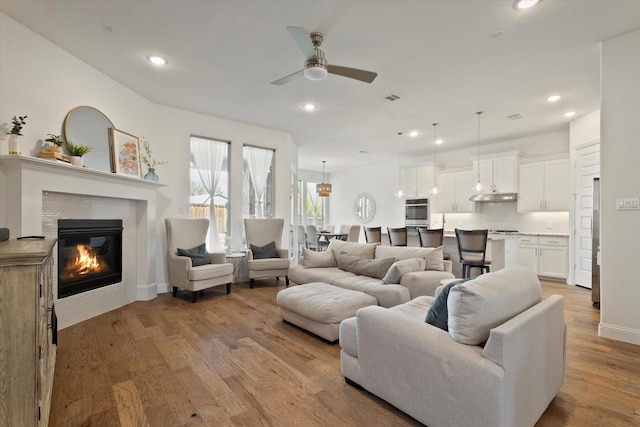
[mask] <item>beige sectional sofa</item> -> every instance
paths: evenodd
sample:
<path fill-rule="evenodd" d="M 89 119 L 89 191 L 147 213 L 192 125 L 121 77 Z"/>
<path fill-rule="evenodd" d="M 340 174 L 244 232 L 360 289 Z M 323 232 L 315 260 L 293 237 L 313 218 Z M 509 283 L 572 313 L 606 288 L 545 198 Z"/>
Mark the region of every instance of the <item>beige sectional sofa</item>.
<path fill-rule="evenodd" d="M 361 308 L 354 317 L 340 323 L 341 371 L 344 377 L 383 399 L 430 427 L 451 426 L 461 427 L 472 426 L 517 427 L 534 425 L 561 388 L 564 378 L 566 331 L 562 296 L 555 295 L 543 300 L 537 275 L 526 267 L 518 266 L 483 275 L 466 282 L 452 285 L 445 303 L 448 310 L 448 331 L 426 323 L 425 318 L 435 299 L 424 295 L 390 309 L 374 306 Z"/>
<path fill-rule="evenodd" d="M 313 282 L 323 282 L 346 289 L 358 291 L 374 296 L 380 306 L 391 307 L 408 301 L 419 296 L 428 295 L 432 296 L 442 280 L 455 278 L 451 272 L 452 265 L 450 261 L 442 259 L 442 248 L 400 247 L 383 246 L 376 243 L 369 244 L 348 242 L 332 239 L 326 252 L 304 251 L 307 256 L 300 257 L 298 264 L 289 268 L 289 279 L 298 284 L 305 284 Z M 367 267 L 358 269 L 360 259 L 371 261 Z M 415 260 L 425 261 L 422 269 L 416 268 Z M 387 283 L 383 282 L 382 272 L 387 271 Z M 347 268 L 352 267 L 352 271 L 347 271 L 339 266 Z M 375 278 L 369 274 L 381 273 Z"/>

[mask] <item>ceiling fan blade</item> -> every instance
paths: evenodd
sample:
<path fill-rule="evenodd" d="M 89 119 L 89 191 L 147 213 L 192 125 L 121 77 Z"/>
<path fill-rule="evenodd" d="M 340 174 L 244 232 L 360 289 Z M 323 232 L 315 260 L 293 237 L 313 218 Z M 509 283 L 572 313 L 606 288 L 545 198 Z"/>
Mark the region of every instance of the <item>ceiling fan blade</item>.
<path fill-rule="evenodd" d="M 311 41 L 309 32 L 304 29 L 305 28 L 299 27 L 287 26 L 287 30 L 300 49 L 304 55 L 306 59 L 311 59 L 315 58 L 315 52 Z"/>
<path fill-rule="evenodd" d="M 327 71 L 332 74 L 340 75 L 345 77 L 354 79 L 362 81 L 368 83 L 372 83 L 377 76 L 377 73 L 364 70 L 347 67 L 332 65 L 327 65 Z"/>
<path fill-rule="evenodd" d="M 284 77 L 272 82 L 271 83 L 271 84 L 276 85 L 283 85 L 293 80 L 303 76 L 304 74 L 304 70 L 300 70 L 296 72 Z"/>

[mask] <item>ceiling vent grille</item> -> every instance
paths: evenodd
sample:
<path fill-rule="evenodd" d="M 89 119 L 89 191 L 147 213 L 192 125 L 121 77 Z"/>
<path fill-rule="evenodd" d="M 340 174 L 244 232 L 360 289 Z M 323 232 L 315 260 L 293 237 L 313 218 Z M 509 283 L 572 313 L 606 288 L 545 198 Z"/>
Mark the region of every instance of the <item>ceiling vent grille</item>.
<path fill-rule="evenodd" d="M 395 94 L 390 94 L 384 97 L 384 99 L 385 101 L 390 102 L 396 101 L 402 98 L 399 95 Z"/>
<path fill-rule="evenodd" d="M 525 117 L 525 115 L 521 113 L 517 113 L 515 114 L 514 114 L 507 116 L 508 119 L 513 120 L 521 119 Z"/>

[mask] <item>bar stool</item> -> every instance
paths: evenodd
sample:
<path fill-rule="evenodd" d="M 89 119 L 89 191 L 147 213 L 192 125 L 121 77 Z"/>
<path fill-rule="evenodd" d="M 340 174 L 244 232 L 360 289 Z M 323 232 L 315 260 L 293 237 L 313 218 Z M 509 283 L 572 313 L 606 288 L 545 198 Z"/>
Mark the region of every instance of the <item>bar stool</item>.
<path fill-rule="evenodd" d="M 486 249 L 488 234 L 488 230 L 461 230 L 456 228 L 455 230 L 459 252 L 459 256 L 463 269 L 463 278 L 469 278 L 471 268 L 479 268 L 482 275 L 485 271 L 490 273 L 490 268 L 491 260 L 486 257 Z"/>
<path fill-rule="evenodd" d="M 417 227 L 418 235 L 421 248 L 422 247 L 436 247 L 443 246 L 444 228 L 436 229 L 430 229 L 427 227 Z M 443 253 L 443 260 L 450 260 L 450 253 Z"/>
<path fill-rule="evenodd" d="M 387 227 L 388 234 L 391 247 L 392 246 L 407 246 L 407 227 L 391 228 Z"/>
<path fill-rule="evenodd" d="M 367 243 L 381 243 L 381 227 L 364 227 L 365 234 L 365 238 Z"/>

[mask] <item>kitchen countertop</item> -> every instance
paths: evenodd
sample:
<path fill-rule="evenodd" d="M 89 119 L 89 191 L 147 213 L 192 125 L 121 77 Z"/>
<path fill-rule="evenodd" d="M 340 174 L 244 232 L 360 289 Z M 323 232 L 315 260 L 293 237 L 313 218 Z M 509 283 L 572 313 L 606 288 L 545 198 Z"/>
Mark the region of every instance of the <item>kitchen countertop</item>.
<path fill-rule="evenodd" d="M 561 237 L 569 237 L 569 233 L 556 233 L 544 232 L 540 233 L 532 232 L 519 232 L 513 233 L 514 232 L 505 233 L 500 233 L 502 232 L 492 233 L 490 232 L 488 236 L 488 240 L 497 240 L 516 239 L 522 236 L 538 236 Z M 445 238 L 454 238 L 456 237 L 454 232 L 445 232 L 444 235 Z"/>

